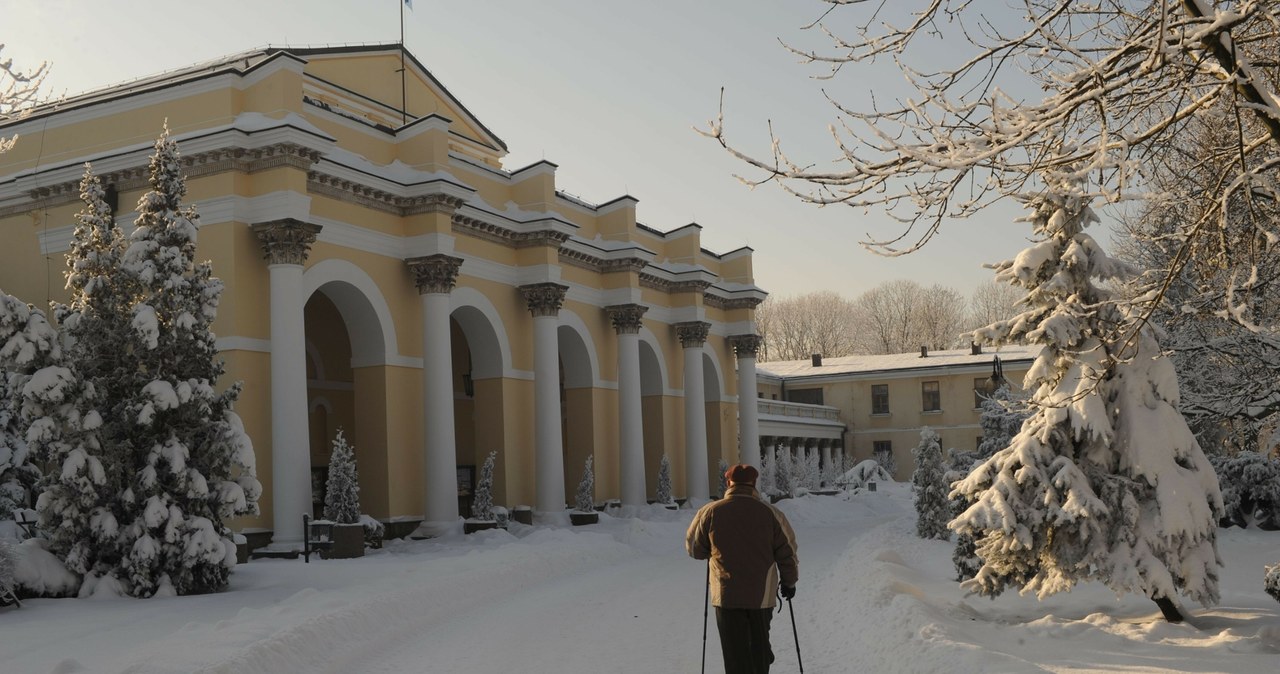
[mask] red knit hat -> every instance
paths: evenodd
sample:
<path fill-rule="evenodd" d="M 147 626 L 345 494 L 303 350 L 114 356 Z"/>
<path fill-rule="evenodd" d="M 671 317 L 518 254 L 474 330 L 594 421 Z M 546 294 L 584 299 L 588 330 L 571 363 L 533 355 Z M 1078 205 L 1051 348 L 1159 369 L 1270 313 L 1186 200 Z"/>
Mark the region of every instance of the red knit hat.
<path fill-rule="evenodd" d="M 728 482 L 736 484 L 744 484 L 755 485 L 759 474 L 756 468 L 750 465 L 744 464 L 738 464 L 730 468 L 726 471 L 725 476 Z"/>

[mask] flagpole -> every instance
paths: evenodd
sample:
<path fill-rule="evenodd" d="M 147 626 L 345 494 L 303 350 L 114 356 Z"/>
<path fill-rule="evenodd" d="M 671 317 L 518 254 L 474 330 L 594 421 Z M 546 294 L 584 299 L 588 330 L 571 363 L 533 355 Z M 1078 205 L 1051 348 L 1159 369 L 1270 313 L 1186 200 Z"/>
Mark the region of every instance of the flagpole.
<path fill-rule="evenodd" d="M 402 110 L 402 126 L 407 123 L 407 107 L 406 84 L 405 51 L 406 51 L 404 39 L 404 9 L 406 0 L 397 0 L 399 5 L 400 17 L 400 55 L 401 65 L 400 72 L 401 76 Z"/>

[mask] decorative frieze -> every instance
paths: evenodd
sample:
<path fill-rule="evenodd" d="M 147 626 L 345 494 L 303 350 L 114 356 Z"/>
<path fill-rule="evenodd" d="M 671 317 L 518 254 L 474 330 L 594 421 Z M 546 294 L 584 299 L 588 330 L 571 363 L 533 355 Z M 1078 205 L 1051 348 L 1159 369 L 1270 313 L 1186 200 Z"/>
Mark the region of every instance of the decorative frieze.
<path fill-rule="evenodd" d="M 701 348 L 705 343 L 711 324 L 707 322 L 697 321 L 686 322 L 678 323 L 673 326 L 681 343 L 684 348 Z"/>
<path fill-rule="evenodd" d="M 251 228 L 262 244 L 265 258 L 272 264 L 285 264 L 304 265 L 310 248 L 321 229 L 320 225 L 292 219 L 280 220 L 253 224 Z"/>
<path fill-rule="evenodd" d="M 558 248 L 570 238 L 568 233 L 549 229 L 526 232 L 522 232 L 487 221 L 455 213 L 452 220 L 452 230 L 457 233 L 470 236 L 513 248 L 525 248 L 537 246 L 550 246 Z"/>
<path fill-rule="evenodd" d="M 694 280 L 682 280 L 676 281 L 664 279 L 652 274 L 641 273 L 639 280 L 641 286 L 668 293 L 697 292 L 702 293 L 713 284 L 709 281 L 700 279 Z"/>
<path fill-rule="evenodd" d="M 406 263 L 414 277 L 415 284 L 420 294 L 445 294 L 450 293 L 455 284 L 458 273 L 463 259 L 442 254 L 436 254 L 427 256 L 407 259 Z"/>
<path fill-rule="evenodd" d="M 255 149 L 225 148 L 189 155 L 181 155 L 179 161 L 187 180 L 233 171 L 245 173 L 252 173 L 282 166 L 288 166 L 306 170 L 319 159 L 320 152 L 292 143 L 279 143 Z M 42 209 L 80 201 L 80 176 L 75 179 L 38 187 L 27 192 L 30 201 L 39 201 Z M 148 188 L 149 168 L 143 156 L 139 165 L 100 174 L 99 178 L 104 185 L 114 184 L 120 193 Z M 0 217 L 31 211 L 30 203 L 12 205 L 0 210 Z"/>
<path fill-rule="evenodd" d="M 624 304 L 604 307 L 606 312 L 617 334 L 638 334 L 642 325 L 642 318 L 648 307 L 638 304 Z"/>
<path fill-rule="evenodd" d="M 596 256 L 580 250 L 561 248 L 559 254 L 560 262 L 598 273 L 629 272 L 639 272 L 648 265 L 647 261 L 638 257 L 629 257 L 608 259 Z"/>
<path fill-rule="evenodd" d="M 734 350 L 737 358 L 756 358 L 763 339 L 760 335 L 754 334 L 742 334 L 738 335 L 732 335 L 727 338 L 730 345 Z"/>
<path fill-rule="evenodd" d="M 546 282 L 520 286 L 519 289 L 533 317 L 557 316 L 565 297 L 568 286 L 552 282 Z"/>

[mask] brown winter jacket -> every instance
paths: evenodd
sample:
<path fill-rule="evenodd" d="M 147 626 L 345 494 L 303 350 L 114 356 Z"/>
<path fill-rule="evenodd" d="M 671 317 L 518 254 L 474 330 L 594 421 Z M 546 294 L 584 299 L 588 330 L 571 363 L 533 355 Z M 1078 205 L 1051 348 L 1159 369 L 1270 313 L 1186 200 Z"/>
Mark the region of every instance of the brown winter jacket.
<path fill-rule="evenodd" d="M 687 532 L 686 547 L 688 554 L 695 559 L 710 559 L 711 601 L 714 606 L 725 608 L 771 608 L 775 606 L 775 598 L 780 574 L 782 584 L 794 587 L 798 577 L 797 545 L 794 533 L 785 516 L 777 509 L 759 498 L 754 487 L 748 484 L 735 484 L 728 489 L 724 498 L 706 505 L 697 512 Z"/>

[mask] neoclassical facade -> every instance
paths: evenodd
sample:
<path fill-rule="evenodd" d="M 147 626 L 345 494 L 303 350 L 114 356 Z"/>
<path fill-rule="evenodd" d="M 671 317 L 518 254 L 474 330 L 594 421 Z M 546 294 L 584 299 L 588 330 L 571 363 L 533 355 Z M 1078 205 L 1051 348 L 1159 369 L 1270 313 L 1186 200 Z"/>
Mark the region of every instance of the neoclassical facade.
<path fill-rule="evenodd" d="M 335 432 L 342 427 L 356 450 L 363 510 L 384 520 L 417 519 L 447 527 L 464 514 L 477 466 L 496 452 L 495 503 L 556 513 L 571 499 L 588 455 L 594 459 L 597 499 L 640 505 L 652 497 L 661 456 L 671 459 L 676 494 L 697 500 L 711 496 L 719 460 L 759 462 L 756 404 L 739 411 L 738 400 L 755 398 L 755 308 L 766 294 L 753 281 L 751 248 L 716 254 L 701 247 L 697 223 L 662 232 L 637 221 L 637 200 L 625 195 L 603 204 L 586 203 L 557 189 L 555 164 L 544 161 L 510 171 L 502 165 L 507 146 L 409 54 L 402 88 L 399 45 L 368 47 L 258 50 L 61 101 L 0 128 L 0 135 L 20 135 L 17 145 L 0 160 L 0 288 L 40 307 L 65 298 L 63 272 L 78 201 L 78 181 L 87 160 L 117 198 L 117 220 L 128 230 L 132 206 L 146 189 L 147 156 L 166 121 L 183 154 L 190 203 L 201 215 L 198 258 L 209 259 L 226 286 L 215 328 L 228 379 L 245 382 L 237 408 L 254 443 L 264 493 L 261 516 L 241 521 L 243 528 L 272 530 L 276 543 L 291 544 L 302 537 L 301 514 L 312 511 Z"/>

